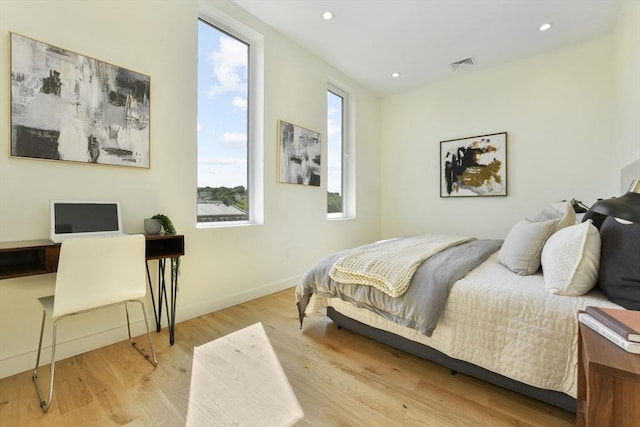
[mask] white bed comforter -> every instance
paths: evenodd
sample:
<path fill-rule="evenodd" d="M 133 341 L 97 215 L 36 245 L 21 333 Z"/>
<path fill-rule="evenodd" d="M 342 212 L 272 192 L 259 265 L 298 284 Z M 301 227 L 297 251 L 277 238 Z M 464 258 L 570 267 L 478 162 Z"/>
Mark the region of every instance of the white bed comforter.
<path fill-rule="evenodd" d="M 370 325 L 427 345 L 455 358 L 468 362 L 532 386 L 562 392 L 575 398 L 577 390 L 577 311 L 591 305 L 619 308 L 595 290 L 582 297 L 572 297 L 552 295 L 545 292 L 542 273 L 530 276 L 518 276 L 497 263 L 495 254 L 453 286 L 438 326 L 430 338 L 414 330 L 400 326 L 365 309 L 359 309 L 339 299 L 313 296 L 306 310 L 308 315 L 329 306 L 350 317 Z"/>

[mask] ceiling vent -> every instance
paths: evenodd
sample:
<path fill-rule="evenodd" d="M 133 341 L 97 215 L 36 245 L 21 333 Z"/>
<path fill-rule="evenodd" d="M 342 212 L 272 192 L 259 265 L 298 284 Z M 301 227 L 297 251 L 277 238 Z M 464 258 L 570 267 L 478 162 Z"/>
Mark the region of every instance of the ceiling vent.
<path fill-rule="evenodd" d="M 463 66 L 474 66 L 475 64 L 473 57 L 469 57 L 451 63 L 450 65 L 454 71 L 458 69 L 458 67 Z"/>

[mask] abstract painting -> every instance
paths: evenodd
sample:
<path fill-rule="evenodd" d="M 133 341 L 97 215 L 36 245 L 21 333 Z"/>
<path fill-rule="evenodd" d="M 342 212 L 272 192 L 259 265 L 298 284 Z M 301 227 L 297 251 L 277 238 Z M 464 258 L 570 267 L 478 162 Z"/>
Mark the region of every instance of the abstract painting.
<path fill-rule="evenodd" d="M 279 140 L 279 182 L 299 184 L 314 186 L 320 186 L 321 170 L 321 152 L 320 135 L 318 132 L 312 131 L 284 121 L 280 120 L 278 128 Z"/>
<path fill-rule="evenodd" d="M 11 156 L 18 157 L 140 167 L 149 168 L 150 129 L 150 77 L 142 74 L 119 67 L 12 33 L 11 44 Z"/>
<path fill-rule="evenodd" d="M 502 196 L 507 196 L 507 132 L 444 141 L 440 142 L 440 197 Z"/>

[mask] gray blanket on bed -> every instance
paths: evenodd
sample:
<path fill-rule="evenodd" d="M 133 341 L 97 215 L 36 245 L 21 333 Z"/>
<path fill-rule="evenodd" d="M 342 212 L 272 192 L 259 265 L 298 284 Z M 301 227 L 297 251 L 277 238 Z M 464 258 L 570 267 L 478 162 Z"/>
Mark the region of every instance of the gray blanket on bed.
<path fill-rule="evenodd" d="M 296 289 L 296 302 L 302 327 L 305 309 L 312 294 L 340 299 L 360 308 L 368 309 L 400 325 L 414 329 L 427 336 L 431 336 L 444 309 L 450 291 L 454 283 L 479 265 L 500 248 L 503 240 L 472 240 L 437 253 L 421 264 L 412 277 L 408 290 L 404 295 L 394 298 L 371 286 L 339 283 L 330 278 L 329 273 L 334 262 L 353 249 L 337 252 L 322 259 L 303 276 Z M 377 242 L 360 248 L 376 247 L 386 242 Z"/>

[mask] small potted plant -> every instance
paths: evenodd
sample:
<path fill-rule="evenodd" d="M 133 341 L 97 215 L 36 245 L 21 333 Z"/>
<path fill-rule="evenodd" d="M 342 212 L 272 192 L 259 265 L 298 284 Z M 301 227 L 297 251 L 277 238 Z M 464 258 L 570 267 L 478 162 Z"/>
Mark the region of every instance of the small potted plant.
<path fill-rule="evenodd" d="M 176 231 L 173 225 L 171 220 L 165 215 L 161 214 L 157 214 L 151 217 L 151 219 L 153 219 L 159 222 L 165 234 L 171 235 L 175 235 Z"/>
<path fill-rule="evenodd" d="M 164 234 L 169 235 L 175 235 L 176 231 L 174 226 L 172 222 L 166 215 L 162 214 L 156 214 L 149 219 L 159 222 Z M 179 257 L 171 259 L 172 272 L 176 275 L 179 273 L 179 269 L 180 261 Z M 154 234 L 159 234 L 159 230 Z M 146 230 L 146 223 L 145 225 L 145 232 Z"/>

